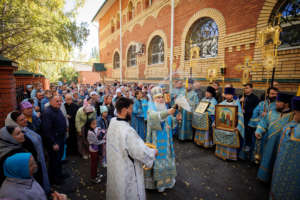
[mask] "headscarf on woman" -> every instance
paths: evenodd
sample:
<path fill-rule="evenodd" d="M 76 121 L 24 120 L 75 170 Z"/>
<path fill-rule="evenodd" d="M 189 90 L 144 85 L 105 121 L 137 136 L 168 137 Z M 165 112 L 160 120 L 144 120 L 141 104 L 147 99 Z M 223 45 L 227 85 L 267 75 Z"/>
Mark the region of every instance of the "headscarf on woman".
<path fill-rule="evenodd" d="M 24 135 L 31 141 L 37 154 L 37 160 L 38 162 L 41 166 L 40 170 L 42 170 L 42 172 L 37 174 L 40 176 L 42 176 L 42 178 L 37 178 L 37 179 L 43 187 L 47 194 L 50 193 L 51 188 L 49 180 L 48 173 L 45 160 L 45 156 L 44 153 L 42 140 L 40 136 L 32 130 L 26 127 L 23 127 L 16 123 L 15 119 L 13 119 L 12 114 L 14 116 L 15 111 L 8 114 L 6 119 L 5 120 L 5 126 L 11 126 L 20 127 L 23 132 L 24 130 Z M 0 151 L 0 158 L 1 156 L 1 150 Z M 1 145 L 0 144 L 0 149 L 1 149 Z"/>
<path fill-rule="evenodd" d="M 44 190 L 35 179 L 31 176 L 30 167 L 30 160 L 32 157 L 32 153 L 17 153 L 5 159 L 4 166 L 4 173 L 6 178 L 0 190 L 0 198 L 20 199 L 25 200 L 46 200 L 47 198 Z"/>
<path fill-rule="evenodd" d="M 31 157 L 31 153 L 18 153 L 7 158 L 4 163 L 4 175 L 9 178 L 30 179 L 31 177 L 29 171 L 29 161 Z"/>

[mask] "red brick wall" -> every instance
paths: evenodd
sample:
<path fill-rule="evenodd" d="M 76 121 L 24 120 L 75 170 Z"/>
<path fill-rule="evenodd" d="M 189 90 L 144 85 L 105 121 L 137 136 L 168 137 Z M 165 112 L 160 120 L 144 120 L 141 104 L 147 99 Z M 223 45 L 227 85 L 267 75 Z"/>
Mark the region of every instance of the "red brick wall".
<path fill-rule="evenodd" d="M 16 82 L 13 73 L 14 68 L 9 66 L 0 66 L 0 127 L 4 127 L 4 121 L 8 113 L 16 109 Z"/>
<path fill-rule="evenodd" d="M 253 42 L 250 46 L 250 49 L 246 50 L 246 49 L 245 45 L 242 45 L 238 51 L 236 47 L 235 46 L 232 50 L 232 52 L 229 52 L 229 48 L 226 48 L 225 51 L 225 66 L 227 67 L 226 72 L 226 78 L 239 78 L 242 76 L 242 72 L 241 71 L 237 71 L 235 68 L 237 65 L 242 64 L 244 63 L 244 59 L 247 55 L 248 56 L 252 57 L 254 53 L 254 44 Z"/>
<path fill-rule="evenodd" d="M 175 48 L 181 45 L 181 39 L 184 27 L 192 16 L 200 10 L 206 8 L 212 8 L 218 10 L 224 17 L 226 28 L 226 35 L 242 31 L 248 29 L 256 27 L 258 17 L 264 3 L 264 0 L 253 0 L 249 1 L 239 0 L 180 0 L 175 9 L 175 29 L 174 42 Z M 165 44 L 165 48 L 170 48 L 170 20 L 171 8 L 169 4 L 166 4 L 160 11 L 157 17 L 148 16 L 142 26 L 138 24 L 135 25 L 131 32 L 125 32 L 123 36 L 123 53 L 122 58 L 126 61 L 126 52 L 129 44 L 133 41 L 147 44 L 150 34 L 159 29 L 163 31 L 167 37 L 167 41 Z M 232 53 L 225 49 L 225 59 L 224 59 L 228 74 L 228 78 L 237 78 L 240 76 L 240 72 L 235 71 L 234 66 L 243 62 L 244 56 L 247 55 L 253 57 L 254 52 L 252 44 L 250 49 L 246 50 L 242 46 L 240 51 L 233 50 Z M 108 63 L 113 63 L 113 53 L 115 49 L 119 49 L 119 37 L 116 39 L 108 42 L 105 49 L 100 49 L 100 56 L 101 62 Z M 106 25 L 110 25 L 111 18 L 117 15 L 119 3 L 117 0 L 109 11 L 99 20 L 100 27 L 104 28 Z M 145 64 L 139 64 L 139 78 L 143 80 L 144 74 Z M 105 33 L 101 34 L 102 38 L 99 38 L 100 42 L 112 33 L 108 32 L 112 29 L 108 29 Z M 143 12 L 144 7 L 140 3 L 136 9 L 136 13 Z M 127 6 L 128 0 L 122 2 L 122 7 L 123 11 Z M 181 54 L 174 61 L 179 67 L 180 58 Z M 125 74 L 126 66 L 127 64 L 123 62 L 123 71 Z M 108 71 L 108 76 L 110 76 L 112 72 Z M 146 52 L 148 48 L 146 45 Z"/>
<path fill-rule="evenodd" d="M 100 81 L 100 76 L 98 72 L 81 71 L 80 71 L 79 74 L 78 82 L 81 84 L 93 84 Z"/>

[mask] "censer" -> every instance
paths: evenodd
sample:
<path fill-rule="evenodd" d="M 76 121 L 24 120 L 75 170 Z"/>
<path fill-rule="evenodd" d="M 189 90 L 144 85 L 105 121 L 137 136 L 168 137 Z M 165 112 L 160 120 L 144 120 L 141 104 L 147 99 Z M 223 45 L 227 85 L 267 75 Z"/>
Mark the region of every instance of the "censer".
<path fill-rule="evenodd" d="M 152 149 L 156 149 L 156 146 L 153 144 L 149 143 L 145 143 L 145 145 Z M 145 170 L 149 170 L 153 168 L 148 168 L 144 165 L 143 164 L 143 169 Z"/>

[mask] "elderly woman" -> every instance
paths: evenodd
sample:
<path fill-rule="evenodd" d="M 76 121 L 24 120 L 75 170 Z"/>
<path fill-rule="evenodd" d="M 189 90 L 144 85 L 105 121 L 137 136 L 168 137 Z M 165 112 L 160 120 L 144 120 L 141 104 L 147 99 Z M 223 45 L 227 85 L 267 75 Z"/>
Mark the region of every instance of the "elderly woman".
<path fill-rule="evenodd" d="M 4 179 L 3 168 L 3 164 L 6 158 L 16 153 L 21 152 L 25 152 L 25 149 L 23 149 L 22 144 L 25 140 L 24 135 L 19 128 L 8 126 L 9 127 L 4 127 L 0 129 L 0 187 Z"/>
<path fill-rule="evenodd" d="M 41 125 L 41 121 L 39 117 L 37 115 L 33 114 L 33 105 L 28 101 L 23 101 L 20 106 L 21 107 L 21 111 L 26 118 L 27 119 L 27 123 L 26 127 L 27 127 L 32 130 L 38 133 L 40 133 Z"/>
<path fill-rule="evenodd" d="M 0 198 L 22 199 L 23 200 L 45 200 L 47 199 L 46 195 L 44 191 L 37 181 L 33 177 L 33 175 L 38 169 L 33 157 L 30 153 L 18 153 L 9 157 L 5 160 L 3 168 L 4 170 L 4 174 L 6 178 L 0 190 Z"/>
<path fill-rule="evenodd" d="M 78 135 L 77 139 L 78 143 L 78 150 L 81 155 L 83 158 L 84 159 L 88 159 L 88 145 L 86 137 L 86 135 L 84 135 L 84 131 L 82 129 L 89 118 L 90 119 L 96 119 L 96 112 L 94 108 L 94 107 L 89 104 L 88 104 L 78 109 L 75 119 L 75 124 Z"/>
<path fill-rule="evenodd" d="M 16 153 L 5 160 L 3 168 L 4 174 L 6 178 L 0 190 L 0 198 L 18 199 L 27 200 L 47 200 L 47 196 L 46 196 L 45 192 L 38 182 L 32 177 L 38 170 L 38 166 L 32 154 L 30 153 Z M 53 199 L 60 200 L 64 200 L 68 198 L 65 195 L 56 192 L 52 193 Z"/>
<path fill-rule="evenodd" d="M 36 153 L 37 155 L 36 159 L 38 163 L 39 165 L 40 163 L 40 170 L 42 177 L 40 182 L 44 189 L 46 193 L 50 193 L 50 186 L 46 164 L 44 154 L 43 145 L 41 137 L 36 133 L 27 127 L 27 120 L 24 114 L 21 113 L 17 111 L 12 111 L 14 112 L 9 113 L 5 121 L 5 126 L 8 126 L 19 127 L 22 131 L 30 143 L 31 142 L 33 145 L 33 149 Z"/>

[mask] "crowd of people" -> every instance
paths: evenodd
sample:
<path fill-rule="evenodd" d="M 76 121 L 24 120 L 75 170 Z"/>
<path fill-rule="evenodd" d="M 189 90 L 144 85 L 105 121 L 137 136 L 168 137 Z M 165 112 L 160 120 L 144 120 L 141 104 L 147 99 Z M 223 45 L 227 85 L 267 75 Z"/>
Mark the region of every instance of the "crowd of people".
<path fill-rule="evenodd" d="M 107 199 L 146 199 L 145 188 L 162 192 L 175 186 L 177 173 L 175 162 L 174 137 L 181 141 L 189 140 L 205 148 L 215 148 L 215 154 L 219 159 L 236 161 L 240 159 L 259 164 L 257 177 L 262 181 L 271 184 L 270 199 L 297 199 L 300 195 L 299 151 L 300 137 L 300 98 L 280 91 L 277 84 L 273 84 L 261 98 L 253 94 L 253 86 L 250 82 L 244 86 L 242 95 L 238 96 L 233 85 L 227 84 L 222 91 L 218 82 L 214 82 L 203 90 L 199 82 L 189 81 L 185 88 L 181 81 L 176 81 L 173 89 L 169 92 L 165 86 L 139 83 L 121 84 L 116 81 L 111 84 L 96 84 L 92 85 L 78 84 L 51 84 L 50 90 L 43 90 L 41 84 L 27 85 L 17 110 L 10 112 L 5 121 L 5 126 L 0 131 L 0 198 L 23 199 L 67 199 L 65 195 L 52 190 L 52 185 L 61 185 L 70 175 L 62 168 L 69 155 L 81 156 L 84 161 L 90 159 L 90 181 L 95 184 L 100 184 L 104 174 L 98 173 L 99 164 L 103 167 L 107 167 Z M 177 105 L 176 98 L 184 96 L 191 109 L 187 110 Z M 236 114 L 232 112 L 229 116 L 216 112 L 219 107 L 235 108 Z M 228 128 L 221 128 L 220 121 Z"/>

